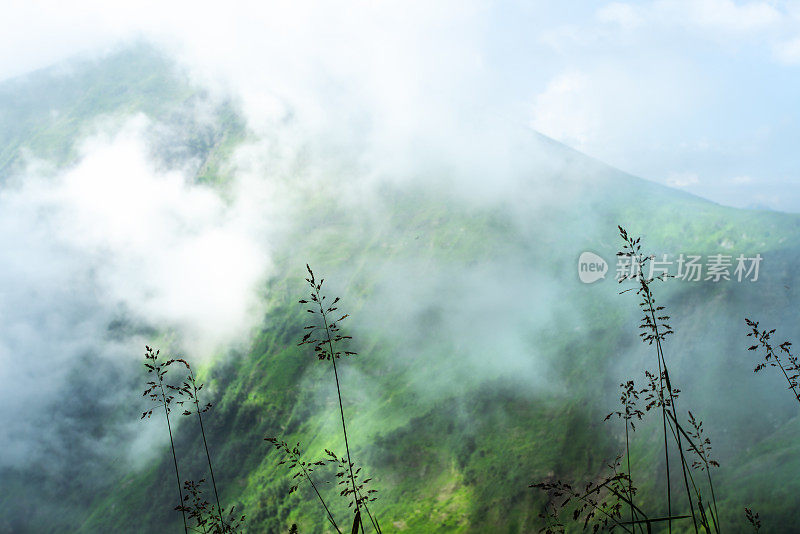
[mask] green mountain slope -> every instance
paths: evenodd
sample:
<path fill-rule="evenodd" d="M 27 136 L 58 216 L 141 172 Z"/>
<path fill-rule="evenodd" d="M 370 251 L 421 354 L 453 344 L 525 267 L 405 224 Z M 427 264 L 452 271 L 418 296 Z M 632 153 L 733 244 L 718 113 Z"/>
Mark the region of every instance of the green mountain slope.
<path fill-rule="evenodd" d="M 320 459 L 325 448 L 343 451 L 331 369 L 298 343 L 307 317 L 296 301 L 304 296 L 305 263 L 326 278 L 351 319 L 347 327 L 358 355 L 341 363 L 344 400 L 354 457 L 372 477 L 380 499 L 372 506 L 386 532 L 536 532 L 545 497 L 527 486 L 550 476 L 574 480 L 592 479 L 623 449 L 619 427 L 602 419 L 616 407 L 617 383 L 654 366 L 651 353 L 637 341 L 637 307 L 633 295 L 620 295 L 612 274 L 594 285 L 581 285 L 576 276 L 577 257 L 585 250 L 597 252 L 613 266 L 617 223 L 642 236 L 645 246 L 658 253 L 763 255 L 759 282 L 698 283 L 669 281 L 662 290 L 677 333 L 665 346 L 685 405 L 703 417 L 721 463 L 718 491 L 728 532 L 745 532 L 742 507 L 760 509 L 769 532 L 790 532 L 800 485 L 790 467 L 798 461 L 798 424 L 790 398 L 774 376 L 752 376 L 753 354 L 747 352 L 743 317 L 749 314 L 794 334 L 800 219 L 795 215 L 730 209 L 622 173 L 533 133 L 521 130 L 515 148 L 521 160 L 531 153 L 529 168 L 485 200 L 415 180 L 378 187 L 365 206 L 341 198 L 337 184 L 320 185 L 291 207 L 291 228 L 275 241 L 274 271 L 264 288 L 267 312 L 244 351 L 221 355 L 202 370 L 214 408 L 206 418 L 221 498 L 246 513 L 251 532 L 286 532 L 293 522 L 304 532 L 331 532 L 309 487 L 288 495 L 288 473 L 263 438 L 274 435 L 302 445 L 310 460 Z M 0 87 L 0 172 L 10 176 L 24 147 L 61 165 L 70 163 L 76 141 L 99 114 L 143 113 L 164 121 L 199 93 L 154 53 L 145 49 L 124 52 L 85 66 L 66 81 L 50 72 Z M 140 469 L 121 469 L 96 486 L 80 489 L 70 500 L 70 514 L 35 513 L 21 520 L 13 509 L 44 484 L 51 499 L 72 486 L 17 476 L 0 497 L 0 509 L 11 531 L 179 532 L 180 517 L 173 509 L 171 457 L 163 446 L 157 458 Z M 225 160 L 247 136 L 231 105 L 225 105 L 211 131 L 198 125 L 194 156 L 201 156 L 196 178 L 225 190 Z M 656 431 L 646 423 L 637 434 L 633 472 L 641 475 L 642 501 L 658 508 L 662 476 Z M 186 478 L 205 476 L 200 436 L 191 424 L 181 424 L 176 442 Z M 349 516 L 333 486 L 324 485 L 337 517 Z M 19 107 L 14 102 L 19 93 L 36 94 L 31 87 L 45 95 Z M 115 421 L 138 410 L 122 408 L 106 417 Z M 136 365 L 125 383 L 145 382 Z"/>

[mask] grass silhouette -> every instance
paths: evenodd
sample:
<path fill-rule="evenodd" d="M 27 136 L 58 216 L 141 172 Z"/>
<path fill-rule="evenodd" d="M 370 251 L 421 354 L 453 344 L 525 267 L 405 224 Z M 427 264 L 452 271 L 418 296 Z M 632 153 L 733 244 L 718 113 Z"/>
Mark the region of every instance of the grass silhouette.
<path fill-rule="evenodd" d="M 719 464 L 710 458 L 711 441 L 703 435 L 702 423 L 689 411 L 688 428 L 681 425 L 677 405 L 680 390 L 672 382 L 663 344 L 667 336 L 674 333 L 664 307 L 657 302 L 653 288 L 654 283 L 667 279 L 665 272 L 653 277 L 653 269 L 647 270 L 652 257 L 643 253 L 640 238 L 631 236 L 621 226 L 617 228 L 624 245 L 618 255 L 625 268 L 618 282 L 632 282 L 632 286 L 620 293 L 633 292 L 637 297 L 641 314 L 639 338 L 647 345 L 655 348 L 657 373 L 645 370 L 645 387 L 638 390 L 633 379 L 621 384 L 620 409 L 606 416 L 606 421 L 616 415 L 625 422 L 625 453 L 609 464 L 610 473 L 598 482 L 591 481 L 580 489 L 567 482 L 549 480 L 530 485 L 548 493 L 550 502 L 543 516 L 548 522 L 543 530 L 547 532 L 566 532 L 561 515 L 571 502 L 577 502 L 577 506 L 572 506 L 572 520 L 583 524 L 584 528 L 592 523 L 594 529 L 621 530 L 625 532 L 651 532 L 654 525 L 666 523 L 667 531 L 672 532 L 674 523 L 691 519 L 694 532 L 720 532 L 719 517 L 711 470 Z M 667 515 L 662 517 L 651 516 L 635 503 L 636 488 L 631 474 L 630 441 L 636 422 L 653 410 L 660 413 L 665 471 L 665 496 Z M 689 513 L 676 514 L 679 505 L 672 491 L 671 453 L 677 456 Z M 703 471 L 711 502 L 703 498 L 705 489 L 692 471 Z M 624 455 L 627 471 L 620 470 L 620 460 Z M 640 398 L 646 404 L 643 411 L 636 406 Z M 623 519 L 621 510 L 628 507 L 628 520 Z M 690 462 L 687 452 L 696 455 L 697 459 Z"/>
<path fill-rule="evenodd" d="M 775 329 L 768 330 L 759 328 L 759 322 L 746 318 L 745 323 L 751 329 L 747 336 L 755 339 L 757 344 L 750 346 L 748 350 L 754 351 L 761 347 L 764 352 L 764 361 L 760 363 L 753 370 L 757 373 L 769 366 L 780 369 L 788 384 L 796 400 L 800 403 L 800 389 L 797 381 L 800 376 L 800 366 L 796 357 L 790 351 L 792 345 L 791 341 L 785 341 L 775 347 L 771 342 L 771 337 L 775 333 Z"/>
<path fill-rule="evenodd" d="M 304 327 L 307 332 L 297 346 L 312 345 L 314 352 L 320 361 L 330 361 L 335 379 L 342 430 L 344 439 L 346 456 L 342 465 L 350 481 L 350 488 L 341 494 L 344 496 L 351 495 L 354 506 L 354 532 L 358 523 L 363 534 L 364 528 L 361 518 L 361 508 L 364 507 L 376 532 L 381 533 L 380 524 L 366 506 L 369 499 L 361 495 L 357 482 L 350 450 L 339 375 L 336 361 L 345 356 L 355 356 L 356 352 L 339 349 L 342 343 L 351 340 L 351 336 L 342 334 L 339 325 L 350 316 L 344 313 L 338 319 L 330 320 L 338 314 L 332 315 L 338 310 L 339 296 L 325 304 L 328 297 L 322 293 L 325 278 L 317 280 L 310 266 L 306 265 L 309 276 L 306 280 L 310 290 L 309 300 L 301 299 L 298 303 L 309 306 L 305 310 L 314 316 L 318 321 Z"/>
<path fill-rule="evenodd" d="M 607 465 L 607 474 L 577 485 L 554 477 L 529 485 L 548 494 L 548 501 L 540 517 L 544 523 L 541 533 L 565 533 L 571 521 L 583 529 L 650 534 L 655 528 L 720 534 L 722 530 L 712 470 L 721 467 L 712 456 L 711 440 L 706 436 L 702 421 L 689 409 L 684 419 L 677 408 L 681 392 L 672 379 L 664 345 L 667 337 L 674 333 L 664 306 L 656 300 L 653 283 L 666 280 L 667 275 L 652 276 L 648 271 L 650 256 L 643 253 L 639 238 L 631 237 L 624 228 L 618 227 L 623 243 L 619 256 L 631 266 L 619 281 L 632 283 L 632 287 L 622 290 L 620 294 L 631 292 L 637 296 L 641 317 L 638 327 L 640 340 L 653 349 L 654 370 L 644 369 L 643 385 L 630 378 L 620 383 L 619 408 L 606 415 L 605 420 L 616 420 L 624 424 L 624 451 Z M 337 361 L 357 354 L 342 347 L 353 338 L 341 332 L 341 323 L 350 316 L 338 311 L 339 297 L 329 301 L 323 290 L 325 279 L 317 279 L 307 264 L 310 296 L 299 301 L 315 321 L 304 327 L 305 333 L 297 346 L 311 345 L 319 361 L 330 361 L 337 392 L 338 411 L 345 448 L 344 457 L 326 448 L 324 459 L 312 461 L 304 459 L 299 442 L 292 446 L 277 437 L 263 438 L 282 455 L 279 465 L 287 464 L 291 474 L 290 494 L 296 491 L 301 480 L 307 481 L 325 512 L 327 520 L 338 534 L 343 532 L 314 474 L 318 467 L 333 466 L 339 494 L 353 511 L 351 533 L 365 532 L 365 525 L 371 524 L 376 533 L 381 534 L 380 524 L 369 508 L 377 493 L 352 458 L 343 400 L 343 391 Z M 180 510 L 183 514 L 185 532 L 223 533 L 238 532 L 244 528 L 244 516 L 234 517 L 233 508 L 225 518 L 216 482 L 203 417 L 212 406 L 199 398 L 204 385 L 198 383 L 190 364 L 180 357 L 161 363 L 158 351 L 147 347 L 147 372 L 156 374 L 145 392 L 156 405 L 141 416 L 150 417 L 155 409 L 163 407 L 168 426 L 176 477 L 180 481 L 170 410 L 172 403 L 189 404 L 183 415 L 196 416 L 205 451 L 215 503 L 211 505 L 203 496 L 204 479 L 179 483 Z M 639 496 L 632 472 L 632 443 L 636 436 L 637 425 L 651 413 L 658 417 L 665 480 L 663 507 L 653 513 Z M 763 330 L 758 322 L 746 319 L 750 337 L 757 341 L 748 350 L 764 349 L 763 361 L 754 368 L 758 372 L 769 366 L 779 368 L 798 403 L 800 367 L 788 341 L 775 346 L 771 339 L 776 330 Z M 178 387 L 164 380 L 168 370 L 177 363 L 185 368 L 186 376 Z M 745 519 L 756 533 L 761 530 L 761 518 L 749 506 L 745 511 Z M 673 492 L 672 481 L 682 486 L 683 491 Z M 655 472 L 658 461 L 646 466 Z M 298 532 L 297 524 L 292 524 L 289 532 Z"/>
<path fill-rule="evenodd" d="M 144 396 L 148 396 L 157 405 L 142 414 L 142 418 L 150 417 L 155 409 L 163 406 L 165 412 L 180 502 L 174 509 L 181 512 L 185 532 L 193 531 L 208 534 L 222 534 L 239 532 L 243 528 L 245 516 L 237 516 L 232 506 L 226 519 L 225 509 L 221 504 L 215 478 L 202 415 L 212 408 L 211 402 L 201 406 L 199 394 L 204 384 L 198 384 L 190 364 L 184 358 L 171 358 L 162 363 L 158 360 L 161 352 L 146 345 L 146 359 L 145 366 L 148 373 L 155 373 L 157 379 L 148 381 Z M 212 487 L 216 504 L 211 504 L 202 497 L 205 479 L 184 481 L 182 485 L 175 447 L 174 435 L 170 419 L 171 407 L 173 403 L 184 407 L 182 415 L 186 416 L 197 415 L 209 471 L 212 478 Z M 180 385 L 175 385 L 164 380 L 168 371 L 176 363 L 187 371 Z M 187 518 L 195 522 L 190 528 Z M 185 403 L 189 403 L 191 410 L 184 408 Z"/>
<path fill-rule="evenodd" d="M 284 459 L 280 460 L 278 465 L 287 464 L 290 470 L 296 470 L 292 475 L 291 479 L 297 479 L 303 477 L 309 482 L 324 509 L 329 520 L 334 529 L 340 534 L 342 534 L 327 504 L 321 494 L 311 475 L 316 466 L 320 466 L 325 465 L 325 461 L 307 462 L 302 459 L 302 454 L 299 448 L 299 443 L 291 447 L 284 441 L 274 437 L 268 437 L 264 440 L 269 442 L 284 455 Z M 293 493 L 298 487 L 297 483 L 290 486 L 289 493 Z"/>
<path fill-rule="evenodd" d="M 216 502 L 216 510 L 220 525 L 224 525 L 223 512 L 223 508 L 220 503 L 219 495 L 214 475 L 213 466 L 206 437 L 202 414 L 211 409 L 212 403 L 206 403 L 201 409 L 199 398 L 199 392 L 203 389 L 203 384 L 198 385 L 191 367 L 189 363 L 183 359 L 177 359 L 175 360 L 185 365 L 188 373 L 186 378 L 177 391 L 180 395 L 188 399 L 185 401 L 178 401 L 181 405 L 188 401 L 193 407 L 193 411 L 188 410 L 184 410 L 183 416 L 191 416 L 193 412 L 197 417 L 200 429 L 208 466 L 211 478 L 214 495 Z"/>
<path fill-rule="evenodd" d="M 142 418 L 150 418 L 154 410 L 163 406 L 168 429 L 176 479 L 179 495 L 179 503 L 177 508 L 182 512 L 184 531 L 188 534 L 188 525 L 186 519 L 186 513 L 183 508 L 184 500 L 177 458 L 175 451 L 174 437 L 170 420 L 171 404 L 175 399 L 175 395 L 167 391 L 177 391 L 176 387 L 165 382 L 165 377 L 170 367 L 176 361 L 172 359 L 163 362 L 159 361 L 160 350 L 154 350 L 146 345 L 145 364 L 148 374 L 155 374 L 156 379 L 147 382 L 147 387 L 142 396 L 148 396 L 156 406 L 142 413 Z"/>
<path fill-rule="evenodd" d="M 191 531 L 207 534 L 224 534 L 240 532 L 244 523 L 244 516 L 235 516 L 232 507 L 227 519 L 223 519 L 221 509 L 208 502 L 203 496 L 202 486 L 206 483 L 204 478 L 197 481 L 189 480 L 184 482 L 184 503 L 179 509 L 188 515 L 189 519 L 194 521 L 194 525 L 190 527 Z"/>

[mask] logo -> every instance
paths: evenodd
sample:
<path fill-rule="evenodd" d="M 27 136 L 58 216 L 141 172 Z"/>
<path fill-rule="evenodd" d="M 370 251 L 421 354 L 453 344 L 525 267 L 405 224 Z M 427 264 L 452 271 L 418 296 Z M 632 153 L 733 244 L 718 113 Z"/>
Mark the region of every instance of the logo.
<path fill-rule="evenodd" d="M 578 274 L 580 281 L 586 284 L 590 284 L 604 278 L 608 270 L 608 264 L 603 258 L 592 252 L 585 251 L 581 254 L 578 260 Z"/>

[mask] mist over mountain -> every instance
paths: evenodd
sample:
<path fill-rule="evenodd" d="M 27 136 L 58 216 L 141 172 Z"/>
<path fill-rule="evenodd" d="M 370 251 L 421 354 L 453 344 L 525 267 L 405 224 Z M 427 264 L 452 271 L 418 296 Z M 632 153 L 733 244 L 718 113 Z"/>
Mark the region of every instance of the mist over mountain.
<path fill-rule="evenodd" d="M 651 353 L 638 342 L 636 298 L 619 294 L 614 277 L 619 223 L 637 234 L 654 254 L 762 255 L 758 281 L 669 281 L 659 288 L 677 334 L 666 344 L 685 403 L 701 414 L 720 461 L 721 517 L 738 525 L 743 506 L 758 507 L 770 532 L 791 532 L 798 484 L 785 464 L 798 462 L 798 418 L 776 376 L 755 376 L 743 318 L 752 315 L 789 337 L 795 335 L 799 217 L 790 214 L 730 208 L 626 174 L 463 99 L 431 114 L 446 98 L 437 93 L 421 99 L 427 104 L 405 116 L 402 101 L 360 106 L 345 88 L 320 101 L 277 84 L 275 92 L 258 99 L 255 83 L 241 93 L 209 81 L 190 60 L 177 60 L 161 47 L 140 43 L 91 59 L 80 59 L 0 85 L 0 244 L 5 262 L 0 274 L 0 399 L 5 407 L 0 436 L 0 532 L 165 532 L 180 529 L 180 516 L 172 510 L 171 461 L 162 423 L 139 419 L 144 406 L 143 350 L 145 343 L 196 362 L 216 406 L 207 419 L 223 497 L 245 513 L 252 532 L 284 532 L 292 522 L 317 533 L 329 528 L 306 488 L 287 496 L 287 476 L 262 438 L 280 433 L 314 453 L 341 447 L 334 410 L 335 384 L 300 341 L 306 262 L 323 275 L 348 314 L 357 355 L 341 366 L 354 450 L 381 490 L 378 503 L 386 532 L 531 532 L 539 529 L 544 499 L 527 485 L 546 476 L 592 478 L 621 451 L 621 435 L 602 419 L 615 408 L 619 381 L 654 365 Z M 642 502 L 657 503 L 660 471 L 647 461 L 657 447 L 652 421 L 638 430 Z M 202 476 L 198 431 L 183 422 L 178 427 L 177 447 L 188 476 Z M 610 264 L 607 278 L 587 286 L 578 280 L 577 259 L 584 250 L 594 252 Z M 365 97 L 383 94 L 370 86 Z"/>

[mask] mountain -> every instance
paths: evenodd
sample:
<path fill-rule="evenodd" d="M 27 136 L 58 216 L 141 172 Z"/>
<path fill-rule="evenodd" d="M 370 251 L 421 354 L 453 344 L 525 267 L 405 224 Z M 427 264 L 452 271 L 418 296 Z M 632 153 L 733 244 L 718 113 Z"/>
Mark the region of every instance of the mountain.
<path fill-rule="evenodd" d="M 790 336 L 794 334 L 800 218 L 791 214 L 729 208 L 625 174 L 522 127 L 501 150 L 481 156 L 486 165 L 473 172 L 444 160 L 415 175 L 358 181 L 364 171 L 349 153 L 319 171 L 313 161 L 332 161 L 314 145 L 287 165 L 294 170 L 274 179 L 296 194 L 282 207 L 280 228 L 271 235 L 271 267 L 260 289 L 262 314 L 250 336 L 202 361 L 200 375 L 213 406 L 205 426 L 222 500 L 245 513 L 251 532 L 285 532 L 295 522 L 303 533 L 332 531 L 309 486 L 288 495 L 289 472 L 263 438 L 272 435 L 300 444 L 310 460 L 322 459 L 324 448 L 343 451 L 335 385 L 329 366 L 299 342 L 303 335 L 306 263 L 327 280 L 331 296 L 340 296 L 354 352 L 339 363 L 353 457 L 373 479 L 379 498 L 373 505 L 385 532 L 533 532 L 541 528 L 545 495 L 527 486 L 551 476 L 580 482 L 596 478 L 624 447 L 623 426 L 603 418 L 617 408 L 619 383 L 656 367 L 651 349 L 638 341 L 638 300 L 614 282 L 619 223 L 657 255 L 762 255 L 758 281 L 667 281 L 658 290 L 676 331 L 664 347 L 684 406 L 701 416 L 721 466 L 715 473 L 720 515 L 733 532 L 746 532 L 743 507 L 758 509 L 768 532 L 791 532 L 799 483 L 794 477 L 800 421 L 778 375 L 752 375 L 756 355 L 748 351 L 744 316 L 752 316 Z M 179 532 L 168 443 L 156 437 L 134 462 L 125 444 L 143 407 L 140 391 L 146 379 L 138 357 L 140 337 L 192 359 L 165 327 L 121 314 L 108 318 L 108 335 L 129 344 L 129 358 L 112 363 L 98 356 L 69 363 L 71 375 L 60 384 L 69 399 L 43 409 L 64 410 L 63 428 L 52 429 L 60 446 L 52 451 L 54 465 L 4 465 L 0 532 Z M 145 45 L 38 73 L 0 85 L 0 181 L 7 190 L 25 173 L 26 158 L 35 157 L 61 169 L 81 159 L 80 144 L 98 125 L 141 114 L 166 128 L 149 130 L 153 158 L 166 168 L 179 168 L 224 198 L 233 180 L 229 163 L 240 147 L 260 147 L 235 100 L 216 101 L 158 52 Z M 642 504 L 659 509 L 664 472 L 659 455 L 658 422 L 653 417 L 635 432 L 632 471 L 638 477 Z M 184 420 L 175 432 L 184 478 L 205 476 L 200 432 Z M 587 250 L 607 260 L 610 271 L 605 279 L 587 286 L 577 278 L 577 260 Z M 322 484 L 338 518 L 349 514 L 333 487 Z M 196 118 L 198 107 L 212 110 L 203 121 Z M 89 442 L 75 442 L 74 433 L 91 434 Z"/>

